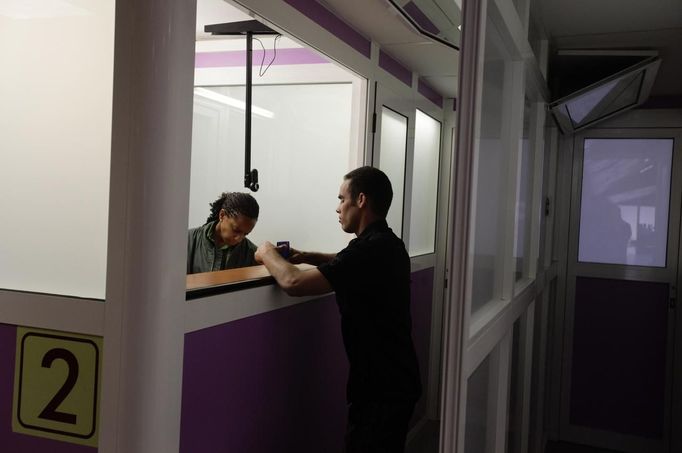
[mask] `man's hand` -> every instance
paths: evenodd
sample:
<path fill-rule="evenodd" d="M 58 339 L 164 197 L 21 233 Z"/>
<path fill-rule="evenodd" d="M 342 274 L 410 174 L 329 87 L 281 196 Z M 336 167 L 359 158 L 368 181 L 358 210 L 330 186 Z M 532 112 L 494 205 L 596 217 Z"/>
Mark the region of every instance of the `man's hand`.
<path fill-rule="evenodd" d="M 280 287 L 288 294 L 294 296 L 300 296 L 324 294 L 332 291 L 331 286 L 321 272 L 316 268 L 303 271 L 291 263 L 286 261 L 280 254 L 277 248 L 271 243 L 266 241 L 259 246 L 255 253 L 255 260 L 264 265 L 277 282 Z M 291 248 L 292 257 L 304 254 Z"/>
<path fill-rule="evenodd" d="M 289 261 L 293 264 L 297 264 L 306 263 L 305 259 L 304 252 L 301 251 L 293 248 L 290 248 L 289 257 Z"/>
<path fill-rule="evenodd" d="M 267 241 L 266 241 L 260 245 L 257 249 L 255 253 L 255 259 L 258 263 L 263 264 L 264 262 L 264 256 L 272 250 L 276 251 L 276 247 L 271 243 Z"/>

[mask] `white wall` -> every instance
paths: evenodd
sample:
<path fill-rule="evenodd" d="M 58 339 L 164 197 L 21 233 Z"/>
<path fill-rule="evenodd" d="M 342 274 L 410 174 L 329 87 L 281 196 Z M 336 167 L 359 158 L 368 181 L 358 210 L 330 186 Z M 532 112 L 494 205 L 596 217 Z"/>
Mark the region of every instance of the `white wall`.
<path fill-rule="evenodd" d="M 114 0 L 105 0 L 77 5 L 64 2 L 41 2 L 34 11 L 19 2 L 9 3 L 0 10 L 0 147 L 0 198 L 0 288 L 97 298 L 104 298 L 106 261 L 112 91 L 114 20 Z"/>

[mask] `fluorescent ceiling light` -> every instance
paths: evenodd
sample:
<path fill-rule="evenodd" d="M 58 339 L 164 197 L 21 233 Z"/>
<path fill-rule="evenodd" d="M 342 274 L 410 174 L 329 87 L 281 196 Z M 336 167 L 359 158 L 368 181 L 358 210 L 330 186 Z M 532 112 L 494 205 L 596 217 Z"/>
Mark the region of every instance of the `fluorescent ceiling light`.
<path fill-rule="evenodd" d="M 194 94 L 235 108 L 245 111 L 246 110 L 246 106 L 245 102 L 236 99 L 205 88 L 197 87 L 194 90 Z M 274 113 L 268 110 L 256 106 L 252 106 L 252 112 L 253 114 L 267 118 L 274 118 Z"/>
<path fill-rule="evenodd" d="M 74 4 L 67 0 L 0 0 L 0 16 L 4 16 L 13 19 L 25 19 L 48 18 L 91 15 L 94 13 Z"/>

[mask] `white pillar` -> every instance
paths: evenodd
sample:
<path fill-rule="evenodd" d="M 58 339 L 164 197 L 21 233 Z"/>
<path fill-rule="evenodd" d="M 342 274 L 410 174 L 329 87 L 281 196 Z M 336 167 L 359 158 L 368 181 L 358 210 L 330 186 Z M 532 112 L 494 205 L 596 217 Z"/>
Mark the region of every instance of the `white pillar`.
<path fill-rule="evenodd" d="M 178 452 L 179 440 L 184 330 L 185 280 L 190 164 L 196 2 L 192 0 L 116 0 L 116 9 L 111 178 L 102 400 L 99 453 Z"/>

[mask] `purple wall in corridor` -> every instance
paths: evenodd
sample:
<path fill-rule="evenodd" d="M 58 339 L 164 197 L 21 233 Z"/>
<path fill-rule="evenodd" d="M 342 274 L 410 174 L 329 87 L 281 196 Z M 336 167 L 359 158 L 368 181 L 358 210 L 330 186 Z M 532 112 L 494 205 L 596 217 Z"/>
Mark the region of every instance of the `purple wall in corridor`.
<path fill-rule="evenodd" d="M 261 453 L 312 453 L 340 451 L 345 429 L 345 384 L 348 367 L 342 343 L 338 310 L 333 295 L 323 298 L 187 334 L 185 338 L 181 438 L 181 453 L 219 453 L 238 452 Z M 422 372 L 422 380 L 426 382 L 430 330 L 433 269 L 412 273 L 413 334 Z M 424 404 L 421 400 L 416 410 L 415 421 L 424 414 Z"/>

